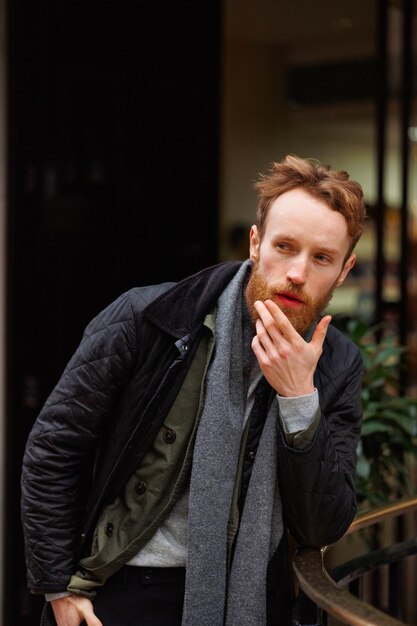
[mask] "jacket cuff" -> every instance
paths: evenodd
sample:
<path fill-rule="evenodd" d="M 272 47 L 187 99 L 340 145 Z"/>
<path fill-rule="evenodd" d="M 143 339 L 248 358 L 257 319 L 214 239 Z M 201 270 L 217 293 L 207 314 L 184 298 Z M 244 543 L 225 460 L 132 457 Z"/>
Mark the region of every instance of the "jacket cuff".
<path fill-rule="evenodd" d="M 45 595 L 45 599 L 48 603 L 49 602 L 66 597 L 67 597 L 71 595 L 74 595 L 67 591 L 62 592 L 46 593 Z"/>

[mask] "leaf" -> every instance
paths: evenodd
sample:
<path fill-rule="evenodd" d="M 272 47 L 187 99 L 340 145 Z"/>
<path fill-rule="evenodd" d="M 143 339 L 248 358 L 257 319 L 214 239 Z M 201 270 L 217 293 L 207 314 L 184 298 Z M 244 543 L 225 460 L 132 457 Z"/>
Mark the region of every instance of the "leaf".
<path fill-rule="evenodd" d="M 364 416 L 361 438 L 357 451 L 357 474 L 356 487 L 358 502 L 366 502 L 371 506 L 377 506 L 390 500 L 416 491 L 416 486 L 412 485 L 408 469 L 407 459 L 417 456 L 417 399 L 398 396 L 398 384 L 400 371 L 404 364 L 403 356 L 408 349 L 398 344 L 397 337 L 388 331 L 387 326 L 382 324 L 377 327 L 369 327 L 364 321 L 352 320 L 346 326 L 347 333 L 359 348 L 363 360 L 364 370 L 361 395 Z M 381 341 L 376 341 L 377 336 L 382 336 Z"/>
<path fill-rule="evenodd" d="M 359 320 L 350 320 L 347 324 L 347 330 L 350 336 L 355 343 L 360 342 L 366 335 L 369 331 L 369 327 L 366 322 Z"/>
<path fill-rule="evenodd" d="M 366 458 L 366 457 L 362 455 L 362 456 L 358 457 L 357 462 L 356 469 L 358 477 L 365 479 L 368 479 L 370 475 L 371 469 L 370 463 L 369 462 Z"/>
<path fill-rule="evenodd" d="M 370 389 L 379 388 L 383 387 L 386 383 L 386 377 L 382 376 L 380 376 L 372 380 L 368 383 L 368 386 Z"/>
<path fill-rule="evenodd" d="M 374 433 L 381 432 L 392 432 L 392 426 L 388 425 L 381 421 L 371 420 L 365 420 L 362 424 L 362 431 L 361 429 L 362 436 L 368 436 Z"/>
<path fill-rule="evenodd" d="M 417 433 L 417 424 L 414 419 L 410 417 L 404 413 L 400 413 L 395 411 L 388 410 L 384 411 L 384 418 L 391 422 L 392 427 L 399 427 L 411 437 L 415 436 Z"/>

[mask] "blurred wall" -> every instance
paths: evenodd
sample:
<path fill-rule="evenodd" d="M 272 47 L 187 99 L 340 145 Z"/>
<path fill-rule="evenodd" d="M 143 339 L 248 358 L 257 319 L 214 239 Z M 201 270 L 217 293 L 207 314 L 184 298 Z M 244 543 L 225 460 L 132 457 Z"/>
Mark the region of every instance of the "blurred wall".
<path fill-rule="evenodd" d="M 6 425 L 5 416 L 5 290 L 5 258 L 6 232 L 6 79 L 5 75 L 6 69 L 5 14 L 5 0 L 0 0 L 0 512 L 4 511 L 5 504 L 4 487 L 5 429 Z M 3 600 L 4 526 L 4 515 L 0 513 L 0 615 L 2 614 Z"/>
<path fill-rule="evenodd" d="M 257 196 L 251 187 L 259 172 L 264 172 L 273 160 L 278 161 L 288 153 L 315 158 L 347 171 L 363 185 L 367 203 L 372 204 L 376 201 L 376 115 L 373 77 L 345 76 L 344 96 L 335 95 L 336 87 L 329 83 L 327 87 L 328 98 L 314 99 L 315 91 L 323 86 L 310 83 L 311 102 L 296 102 L 290 93 L 288 75 L 296 68 L 316 70 L 319 66 L 325 67 L 344 62 L 374 61 L 376 56 L 376 5 L 369 2 L 366 6 L 356 0 L 348 5 L 342 0 L 335 3 L 326 0 L 318 6 L 305 2 L 256 5 L 248 1 L 224 0 L 224 11 L 221 188 L 221 212 L 220 216 L 221 256 L 227 258 L 233 255 L 229 239 L 230 230 L 237 223 L 248 225 L 253 223 Z M 400 180 L 398 103 L 390 101 L 388 105 L 386 195 L 388 206 L 397 208 L 401 199 Z M 393 89 L 398 89 L 395 85 L 400 44 L 400 18 L 398 9 L 393 6 L 390 10 L 390 31 L 389 40 Z M 417 187 L 416 168 L 410 170 L 410 184 L 414 195 Z M 365 89 L 368 78 L 368 93 L 361 96 L 361 90 Z"/>
<path fill-rule="evenodd" d="M 217 261 L 217 210 L 220 8 L 219 0 L 176 0 L 170 3 L 165 0 L 10 0 L 8 11 L 9 110 L 8 191 L 9 240 L 8 273 L 8 307 L 11 312 L 8 329 L 7 527 L 10 538 L 6 546 L 6 613 L 1 626 L 33 626 L 43 598 L 35 598 L 27 591 L 20 522 L 19 491 L 21 460 L 27 436 L 39 411 L 77 345 L 87 322 L 121 293 L 135 286 L 179 279 Z"/>

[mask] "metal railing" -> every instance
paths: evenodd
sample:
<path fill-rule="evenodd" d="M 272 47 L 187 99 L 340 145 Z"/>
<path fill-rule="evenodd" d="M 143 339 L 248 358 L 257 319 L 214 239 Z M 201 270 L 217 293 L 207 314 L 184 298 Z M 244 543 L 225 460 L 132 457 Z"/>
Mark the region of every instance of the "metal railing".
<path fill-rule="evenodd" d="M 417 538 L 412 538 L 406 541 L 372 553 L 371 559 L 368 554 L 332 570 L 332 575 L 339 580 L 339 584 L 330 575 L 327 571 L 324 564 L 324 557 L 327 547 L 321 549 L 299 548 L 293 556 L 293 566 L 300 589 L 318 607 L 330 615 L 350 626 L 403 626 L 404 623 L 367 603 L 361 600 L 339 585 L 348 583 L 358 578 L 364 573 L 386 563 L 394 563 L 412 554 L 417 553 Z M 393 504 L 383 506 L 358 515 L 352 523 L 345 536 L 395 517 L 417 510 L 417 497 L 412 497 Z M 295 620 L 294 624 L 320 624 L 320 620 L 311 618 L 307 621 L 303 620 L 299 621 Z"/>

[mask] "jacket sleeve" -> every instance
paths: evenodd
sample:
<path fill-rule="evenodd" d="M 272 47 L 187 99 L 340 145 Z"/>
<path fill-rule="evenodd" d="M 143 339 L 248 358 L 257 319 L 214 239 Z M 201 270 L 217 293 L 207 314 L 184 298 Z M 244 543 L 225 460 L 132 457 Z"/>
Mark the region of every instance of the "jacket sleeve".
<path fill-rule="evenodd" d="M 348 528 L 356 512 L 355 481 L 356 450 L 359 438 L 362 413 L 360 398 L 362 375 L 362 359 L 358 350 L 352 345 L 354 356 L 350 355 L 348 368 L 335 376 L 327 385 L 328 389 L 324 389 L 320 399 L 321 409 L 320 421 L 311 444 L 305 448 L 299 449 L 289 446 L 282 432 L 279 437 L 278 455 L 280 488 L 285 522 L 293 537 L 302 545 L 313 547 L 328 545 L 338 540 Z"/>
<path fill-rule="evenodd" d="M 33 592 L 44 593 L 65 590 L 71 575 L 76 569 L 80 539 L 80 530 L 85 507 L 85 495 L 92 471 L 97 443 L 104 424 L 111 416 L 134 365 L 136 354 L 135 322 L 128 292 L 96 317 L 86 328 L 81 343 L 40 413 L 28 438 L 23 462 L 22 481 L 22 513 L 29 587 Z"/>

